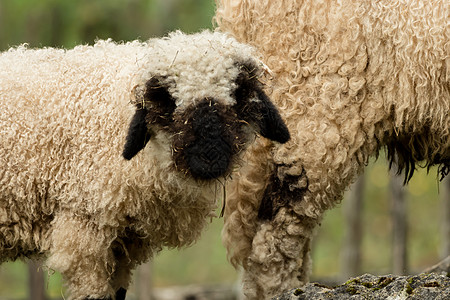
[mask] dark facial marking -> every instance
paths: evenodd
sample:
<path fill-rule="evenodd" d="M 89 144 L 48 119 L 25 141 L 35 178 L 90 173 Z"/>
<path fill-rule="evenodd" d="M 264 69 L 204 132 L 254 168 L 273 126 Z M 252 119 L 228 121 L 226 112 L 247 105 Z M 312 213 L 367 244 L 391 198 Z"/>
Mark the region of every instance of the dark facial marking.
<path fill-rule="evenodd" d="M 164 78 L 160 77 L 153 77 L 146 83 L 146 87 L 143 99 L 142 99 L 135 104 L 137 109 L 130 123 L 127 137 L 122 156 L 129 161 L 132 158 L 141 150 L 145 147 L 151 136 L 149 129 L 153 124 L 157 124 L 162 127 L 168 127 L 172 121 L 172 114 L 176 107 L 175 102 L 163 82 Z"/>
<path fill-rule="evenodd" d="M 152 77 L 146 84 L 146 91 L 144 95 L 144 103 L 145 107 L 149 106 L 149 113 L 147 118 L 148 124 L 157 124 L 163 127 L 169 126 L 172 122 L 173 113 L 176 107 L 175 101 L 173 97 L 169 94 L 168 88 L 164 82 L 164 77 Z"/>
<path fill-rule="evenodd" d="M 232 142 L 224 134 L 225 129 L 226 130 L 216 108 L 206 102 L 199 105 L 195 111 L 192 120 L 192 127 L 196 139 L 194 143 L 187 148 L 185 152 L 187 163 L 191 172 L 194 177 L 204 179 L 213 179 L 218 177 L 226 172 L 230 163 L 232 154 L 231 147 Z"/>
<path fill-rule="evenodd" d="M 229 173 L 234 159 L 246 143 L 246 135 L 243 130 L 245 124 L 238 119 L 234 109 L 225 106 L 218 103 L 212 99 L 204 99 L 194 106 L 189 108 L 180 115 L 175 116 L 174 132 L 173 156 L 177 169 L 182 172 L 188 173 L 197 180 L 207 180 L 214 179 Z"/>
<path fill-rule="evenodd" d="M 277 110 L 263 90 L 262 85 L 258 80 L 256 72 L 257 68 L 251 64 L 245 64 L 241 66 L 241 71 L 236 80 L 237 87 L 234 93 L 234 96 L 237 102 L 236 109 L 239 117 L 254 125 L 258 128 L 261 135 L 267 138 L 281 143 L 285 143 L 290 139 L 290 135 L 288 129 Z"/>

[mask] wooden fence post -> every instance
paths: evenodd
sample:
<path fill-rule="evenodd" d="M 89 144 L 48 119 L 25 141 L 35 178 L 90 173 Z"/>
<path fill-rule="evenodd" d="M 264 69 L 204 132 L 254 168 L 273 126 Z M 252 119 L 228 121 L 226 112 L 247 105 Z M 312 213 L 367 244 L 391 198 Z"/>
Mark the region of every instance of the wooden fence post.
<path fill-rule="evenodd" d="M 441 201 L 442 213 L 441 219 L 442 218 L 441 228 L 442 236 L 441 259 L 444 259 L 450 255 L 450 175 L 446 175 L 448 176 L 442 181 Z"/>
<path fill-rule="evenodd" d="M 364 175 L 360 175 L 359 177 L 352 187 L 350 196 L 343 202 L 344 224 L 344 230 L 345 234 L 344 238 L 344 242 L 341 254 L 341 275 L 344 278 L 349 278 L 360 274 L 361 268 L 361 255 L 362 233 L 362 220 L 363 198 L 365 183 L 365 179 Z"/>
<path fill-rule="evenodd" d="M 403 275 L 408 273 L 407 256 L 407 234 L 408 230 L 407 217 L 407 208 L 403 184 L 403 178 L 395 173 L 391 168 L 390 175 L 390 189 L 391 201 L 392 223 L 392 273 L 398 275 Z"/>
<path fill-rule="evenodd" d="M 41 269 L 39 271 L 40 264 L 30 260 L 27 264 L 28 265 L 29 283 L 29 294 L 28 299 L 33 300 L 45 300 L 47 299 L 45 293 L 45 285 L 44 274 Z"/>
<path fill-rule="evenodd" d="M 137 277 L 136 279 L 137 283 L 136 288 L 136 295 L 138 300 L 152 300 L 154 299 L 153 295 L 152 280 L 152 269 L 151 262 L 147 263 L 139 266 L 136 273 Z"/>

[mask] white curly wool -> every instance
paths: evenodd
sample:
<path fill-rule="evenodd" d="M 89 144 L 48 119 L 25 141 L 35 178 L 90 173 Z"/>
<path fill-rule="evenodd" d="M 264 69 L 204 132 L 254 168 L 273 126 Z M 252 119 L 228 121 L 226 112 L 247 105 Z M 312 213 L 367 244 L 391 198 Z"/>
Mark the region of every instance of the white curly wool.
<path fill-rule="evenodd" d="M 169 89 L 170 93 L 177 99 L 177 107 L 182 108 L 191 103 L 193 99 L 202 99 L 206 97 L 213 97 L 219 99 L 228 105 L 236 103 L 231 96 L 235 86 L 230 84 L 231 80 L 237 77 L 239 70 L 236 66 L 236 56 L 238 52 L 243 61 L 252 57 L 252 48 L 243 46 L 225 35 L 215 33 L 214 39 L 208 39 L 199 34 L 190 36 L 188 40 L 182 35 L 174 35 L 167 39 L 156 39 L 151 42 L 151 55 L 146 57 L 142 62 L 145 65 L 150 65 L 154 67 L 147 69 L 140 75 L 144 78 L 150 78 L 150 74 L 158 74 L 162 76 L 167 76 L 169 81 L 177 82 L 178 87 Z M 168 47 L 168 43 L 176 43 L 179 47 Z M 194 48 L 193 51 L 185 51 L 187 45 Z"/>
<path fill-rule="evenodd" d="M 400 168 L 406 171 L 406 181 L 410 178 L 417 164 L 424 166 L 438 165 L 443 177 L 450 171 L 450 33 L 449 18 L 450 2 L 446 0 L 357 1 L 349 0 L 335 1 L 291 0 L 269 1 L 247 0 L 217 0 L 216 21 L 220 30 L 233 34 L 239 41 L 253 45 L 262 56 L 262 61 L 273 71 L 274 81 L 269 94 L 285 119 L 292 138 L 287 144 L 273 146 L 265 141 L 256 141 L 245 155 L 245 163 L 229 186 L 223 238 L 229 252 L 231 262 L 244 268 L 244 291 L 249 299 L 268 299 L 282 291 L 307 283 L 311 268 L 309 254 L 314 228 L 319 224 L 324 212 L 341 201 L 344 191 L 363 169 L 369 158 L 386 146 L 390 161 L 397 159 Z"/>
<path fill-rule="evenodd" d="M 182 116 L 186 110 L 195 108 L 196 101 L 208 101 L 209 105 L 203 105 L 203 111 L 211 112 L 213 121 L 221 117 L 238 118 L 232 107 L 236 102 L 233 96 L 237 88 L 236 79 L 249 64 L 256 70 L 244 70 L 256 74 L 260 73 L 258 61 L 253 58 L 252 48 L 241 44 L 223 33 L 204 32 L 187 36 L 180 32 L 172 33 L 168 37 L 141 42 L 115 43 L 109 40 L 96 42 L 94 46 L 78 46 L 70 50 L 48 48 L 40 49 L 29 49 L 25 46 L 14 47 L 0 55 L 0 262 L 24 256 L 33 257 L 47 257 L 46 266 L 62 273 L 68 284 L 72 299 L 125 299 L 124 289 L 128 287 L 131 270 L 165 247 L 179 247 L 189 245 L 196 240 L 216 208 L 216 200 L 221 180 L 199 180 L 179 171 L 172 158 L 177 150 L 171 144 L 173 139 L 185 133 L 159 125 L 154 121 L 167 116 L 153 112 L 153 123 L 147 125 L 151 138 L 146 147 L 130 160 L 125 160 L 122 154 L 130 121 L 138 106 L 142 113 L 170 105 L 159 100 L 148 106 L 155 99 L 145 99 L 145 92 L 166 93 L 159 86 L 146 86 L 152 77 L 161 80 L 175 102 L 174 115 Z M 241 131 L 246 134 L 245 142 L 251 142 L 256 133 L 250 122 L 237 119 L 236 124 L 249 128 Z M 188 122 L 200 122 L 195 114 L 180 125 L 190 126 Z M 230 108 L 221 115 L 214 110 L 221 105 Z"/>

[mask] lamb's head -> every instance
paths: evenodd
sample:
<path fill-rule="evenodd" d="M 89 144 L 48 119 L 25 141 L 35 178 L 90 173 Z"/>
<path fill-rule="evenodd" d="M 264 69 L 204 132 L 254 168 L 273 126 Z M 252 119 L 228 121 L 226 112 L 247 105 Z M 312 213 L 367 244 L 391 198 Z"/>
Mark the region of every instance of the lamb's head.
<path fill-rule="evenodd" d="M 254 57 L 251 47 L 239 43 L 224 34 L 205 31 L 194 35 L 186 35 L 179 33 L 174 33 L 167 38 L 150 41 L 150 57 L 145 59 L 146 63 L 152 67 L 143 77 L 142 84 L 136 87 L 136 111 L 130 125 L 123 155 L 128 160 L 134 157 L 159 130 L 169 133 L 174 165 L 178 170 L 199 180 L 214 179 L 229 174 L 241 152 L 257 133 L 271 140 L 283 143 L 289 140 L 289 133 L 277 110 L 263 91 L 263 85 L 257 78 L 262 72 L 262 65 Z"/>

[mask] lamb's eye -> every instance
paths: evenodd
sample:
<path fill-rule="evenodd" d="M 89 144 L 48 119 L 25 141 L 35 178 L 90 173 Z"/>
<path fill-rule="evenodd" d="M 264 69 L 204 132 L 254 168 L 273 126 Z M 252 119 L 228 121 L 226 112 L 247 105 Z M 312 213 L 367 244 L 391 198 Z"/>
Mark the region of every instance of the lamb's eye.
<path fill-rule="evenodd" d="M 163 122 L 171 121 L 173 113 L 176 107 L 175 100 L 169 92 L 167 84 L 164 81 L 165 77 L 159 77 L 155 76 L 146 82 L 146 90 L 144 96 L 144 100 L 156 118 L 158 123 Z"/>
<path fill-rule="evenodd" d="M 261 86 L 257 79 L 258 77 L 256 73 L 258 71 L 257 67 L 250 63 L 246 63 L 239 66 L 240 72 L 235 81 L 237 87 L 234 93 L 234 96 L 238 104 L 239 105 L 243 105 L 247 103 L 251 98 L 256 98 L 255 91 Z"/>

